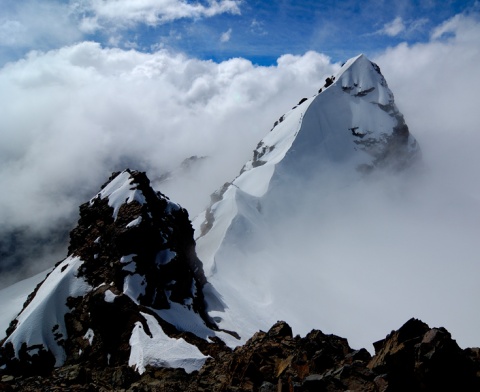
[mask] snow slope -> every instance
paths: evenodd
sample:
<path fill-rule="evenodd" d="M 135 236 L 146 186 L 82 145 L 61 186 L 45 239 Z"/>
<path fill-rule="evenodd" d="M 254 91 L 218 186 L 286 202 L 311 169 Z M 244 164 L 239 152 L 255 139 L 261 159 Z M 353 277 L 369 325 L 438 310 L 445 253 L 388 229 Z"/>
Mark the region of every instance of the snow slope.
<path fill-rule="evenodd" d="M 52 270 L 48 270 L 27 279 L 18 282 L 0 291 L 0 313 L 2 316 L 0 320 L 0 340 L 6 338 L 6 330 L 10 323 L 10 321 L 14 319 L 22 309 L 23 305 L 32 291 L 38 284 L 44 280 L 46 276 Z"/>
<path fill-rule="evenodd" d="M 69 297 L 77 297 L 85 295 L 91 289 L 84 279 L 77 276 L 78 269 L 83 262 L 77 257 L 68 257 L 57 266 L 44 281 L 27 307 L 16 318 L 17 324 L 13 333 L 9 335 L 4 344 L 12 343 L 18 357 L 20 348 L 25 342 L 28 354 L 32 355 L 38 351 L 39 346 L 51 351 L 55 358 L 55 366 L 61 366 L 65 361 L 66 357 L 62 341 L 68 338 L 65 323 L 65 314 L 70 311 L 66 303 Z"/>

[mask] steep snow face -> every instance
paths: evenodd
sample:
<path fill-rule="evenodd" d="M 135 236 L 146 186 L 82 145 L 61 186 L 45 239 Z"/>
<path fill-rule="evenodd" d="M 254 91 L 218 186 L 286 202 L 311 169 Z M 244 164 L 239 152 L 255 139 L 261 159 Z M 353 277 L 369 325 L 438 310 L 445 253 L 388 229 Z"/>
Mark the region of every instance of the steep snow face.
<path fill-rule="evenodd" d="M 6 337 L 6 331 L 9 326 L 10 321 L 14 319 L 18 315 L 29 295 L 36 286 L 45 279 L 46 275 L 52 271 L 48 270 L 29 278 L 18 282 L 0 291 L 0 313 L 2 317 L 0 321 L 0 341 Z"/>
<path fill-rule="evenodd" d="M 52 352 L 55 358 L 55 366 L 61 366 L 65 362 L 66 356 L 63 346 L 68 336 L 65 324 L 65 314 L 72 310 L 67 306 L 67 299 L 85 295 L 91 288 L 85 280 L 77 275 L 82 262 L 78 257 L 68 257 L 53 270 L 40 287 L 29 304 L 19 315 L 16 319 L 17 323 L 13 332 L 6 340 L 4 344 L 12 344 L 15 349 L 15 354 L 18 359 L 23 343 L 27 344 L 23 354 L 33 355 L 37 354 L 39 350 L 48 350 Z"/>
<path fill-rule="evenodd" d="M 270 270 L 275 266 L 273 229 L 277 222 L 295 213 L 302 194 L 315 193 L 318 203 L 328 194 L 345 187 L 377 170 L 397 171 L 409 166 L 420 153 L 417 143 L 410 133 L 378 66 L 370 62 L 363 54 L 346 62 L 337 75 L 327 79 L 324 87 L 312 98 L 304 99 L 275 123 L 273 128 L 257 146 L 252 160 L 246 163 L 240 175 L 212 196 L 213 205 L 195 220 L 197 243 L 197 253 L 204 264 L 205 273 L 219 294 L 212 293 L 208 298 L 213 304 L 219 296 L 229 306 L 221 308 L 215 305 L 210 306 L 210 315 L 220 321 L 222 327 L 239 331 L 238 320 L 242 320 L 245 336 L 259 328 L 266 328 L 280 316 L 271 305 L 274 301 L 264 286 Z M 245 308 L 244 302 L 250 303 L 251 311 Z"/>

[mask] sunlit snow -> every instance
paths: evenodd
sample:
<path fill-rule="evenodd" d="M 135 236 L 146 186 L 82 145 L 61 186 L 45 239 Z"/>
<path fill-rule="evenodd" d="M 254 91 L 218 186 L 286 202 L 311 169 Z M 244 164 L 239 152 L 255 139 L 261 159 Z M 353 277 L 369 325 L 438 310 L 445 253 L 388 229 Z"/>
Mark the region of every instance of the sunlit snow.
<path fill-rule="evenodd" d="M 136 322 L 130 338 L 131 352 L 129 360 L 129 366 L 133 366 L 141 375 L 145 370 L 145 366 L 150 365 L 160 367 L 183 368 L 188 374 L 201 368 L 208 357 L 202 354 L 197 347 L 186 342 L 183 338 L 177 339 L 171 338 L 166 335 L 154 317 L 148 314 L 141 313 L 147 323 L 151 336 L 146 333 L 141 322 Z"/>

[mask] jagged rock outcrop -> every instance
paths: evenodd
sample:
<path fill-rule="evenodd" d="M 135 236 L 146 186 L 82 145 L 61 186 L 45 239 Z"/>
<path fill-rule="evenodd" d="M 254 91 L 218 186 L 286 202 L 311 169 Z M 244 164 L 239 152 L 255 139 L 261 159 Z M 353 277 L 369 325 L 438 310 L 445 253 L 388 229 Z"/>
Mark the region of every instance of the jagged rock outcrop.
<path fill-rule="evenodd" d="M 191 359 L 192 370 L 198 368 L 207 359 L 196 346 L 208 346 L 205 339 L 214 336 L 216 327 L 205 311 L 203 288 L 206 281 L 201 264 L 196 255 L 192 228 L 187 211 L 152 189 L 145 173 L 127 170 L 120 173 L 114 173 L 96 196 L 81 206 L 78 226 L 72 231 L 68 257 L 60 263 L 30 296 L 22 311 L 11 324 L 0 351 L 0 362 L 13 374 L 48 373 L 52 367 L 89 362 L 104 366 L 131 365 L 141 372 L 148 363 L 159 363 L 185 367 L 179 362 Z M 176 346 L 169 350 L 184 350 L 186 358 L 173 358 L 170 352 L 161 354 L 148 351 L 149 338 L 159 344 Z"/>
<path fill-rule="evenodd" d="M 71 365 L 57 369 L 48 377 L 15 378 L 9 375 L 2 375 L 0 390 L 38 391 L 59 388 L 72 391 L 94 391 L 125 390 L 130 392 L 139 391 L 159 391 L 217 392 L 236 391 L 281 392 L 354 391 L 385 392 L 408 391 L 478 391 L 480 387 L 480 349 L 460 349 L 445 328 L 431 328 L 419 320 L 411 319 L 398 330 L 391 333 L 384 339 L 375 343 L 376 354 L 372 357 L 366 349 L 354 350 L 350 348 L 346 339 L 333 335 L 327 335 L 318 330 L 313 330 L 304 337 L 293 336 L 291 328 L 284 322 L 278 322 L 267 332 L 258 332 L 242 346 L 232 350 L 225 348 L 217 353 L 216 358 L 210 358 L 199 371 L 188 374 L 182 369 L 159 368 L 149 367 L 140 375 L 127 366 Z"/>
<path fill-rule="evenodd" d="M 393 331 L 384 339 L 374 344 L 376 354 L 367 367 L 379 375 L 376 380 L 377 386 L 384 386 L 382 390 L 389 391 L 425 391 L 454 390 L 469 391 L 480 390 L 480 373 L 479 348 L 462 350 L 452 338 L 449 332 L 444 328 L 431 328 L 420 320 L 411 319 L 397 331 Z"/>

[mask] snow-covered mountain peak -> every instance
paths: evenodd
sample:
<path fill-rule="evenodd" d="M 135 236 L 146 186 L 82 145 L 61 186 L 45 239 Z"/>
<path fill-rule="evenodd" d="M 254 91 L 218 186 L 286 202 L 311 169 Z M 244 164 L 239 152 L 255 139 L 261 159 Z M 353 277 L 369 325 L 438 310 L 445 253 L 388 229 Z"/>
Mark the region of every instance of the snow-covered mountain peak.
<path fill-rule="evenodd" d="M 72 231 L 68 257 L 60 263 L 55 268 L 30 296 L 22 311 L 11 324 L 0 350 L 0 365 L 4 365 L 14 373 L 37 372 L 68 363 L 91 361 L 107 364 L 129 364 L 142 373 L 146 365 L 160 363 L 167 367 L 182 367 L 189 371 L 197 370 L 207 358 L 197 347 L 199 341 L 206 345 L 209 337 L 226 334 L 218 331 L 215 324 L 206 313 L 203 290 L 206 281 L 201 263 L 196 255 L 192 227 L 186 211 L 159 192 L 153 190 L 145 173 L 126 170 L 120 173 L 114 173 L 96 196 L 80 207 L 80 217 L 77 227 Z M 170 347 L 167 351 L 151 348 L 156 346 Z"/>
<path fill-rule="evenodd" d="M 358 171 L 371 171 L 374 167 L 391 166 L 398 169 L 407 166 L 420 151 L 415 140 L 410 134 L 402 116 L 394 102 L 394 97 L 378 67 L 362 54 L 347 61 L 337 74 L 325 80 L 325 84 L 316 95 L 310 98 L 303 98 L 293 109 L 281 116 L 272 129 L 258 144 L 251 161 L 247 162 L 240 174 L 231 184 L 254 197 L 261 197 L 266 193 L 275 172 L 287 171 L 307 175 L 327 161 L 340 162 L 351 161 Z"/>
<path fill-rule="evenodd" d="M 393 97 L 381 72 L 379 67 L 368 59 L 365 55 L 362 54 L 349 60 L 345 63 L 337 74 L 335 78 L 337 80 L 336 84 L 344 90 L 356 97 L 368 96 L 369 101 L 379 104 L 386 105 L 393 102 Z"/>
<path fill-rule="evenodd" d="M 240 297 L 244 296 L 243 303 L 265 296 L 262 290 L 244 283 L 257 280 L 256 276 L 272 268 L 269 249 L 276 248 L 273 229 L 281 222 L 287 221 L 301 208 L 297 206 L 304 195 L 316 195 L 315 203 L 322 203 L 322 198 L 348 187 L 375 171 L 386 171 L 396 172 L 410 166 L 420 155 L 420 150 L 415 139 L 411 135 L 402 115 L 395 104 L 393 95 L 380 71 L 379 67 L 362 54 L 347 61 L 337 74 L 326 79 L 324 85 L 312 98 L 304 98 L 291 110 L 280 117 L 271 130 L 258 144 L 250 161 L 246 163 L 237 177 L 213 194 L 211 206 L 194 221 L 197 241 L 197 253 L 202 261 L 209 280 L 229 305 L 228 310 L 221 312 L 211 310 L 210 314 L 218 319 L 224 328 L 234 328 L 235 320 L 243 316 Z M 252 326 L 250 332 L 263 327 L 258 321 L 262 316 L 252 316 Z M 236 281 L 235 275 L 251 277 Z M 249 298 L 252 292 L 257 292 L 256 298 Z M 294 233 L 295 226 L 286 228 Z M 263 301 L 258 308 L 263 309 Z M 276 320 L 268 320 L 267 325 Z"/>

